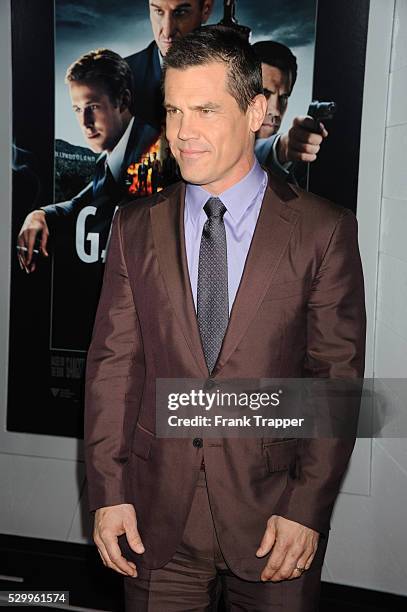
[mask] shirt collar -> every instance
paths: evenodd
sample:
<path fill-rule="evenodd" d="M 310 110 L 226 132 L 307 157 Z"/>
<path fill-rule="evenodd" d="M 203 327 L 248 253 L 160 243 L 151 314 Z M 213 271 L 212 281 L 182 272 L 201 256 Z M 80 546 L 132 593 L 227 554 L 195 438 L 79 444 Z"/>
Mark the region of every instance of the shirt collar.
<path fill-rule="evenodd" d="M 115 181 L 118 182 L 120 178 L 123 163 L 127 147 L 128 142 L 133 125 L 134 121 L 134 117 L 132 117 L 124 133 L 121 138 L 117 144 L 111 152 L 107 154 L 106 159 L 107 163 Z"/>
<path fill-rule="evenodd" d="M 235 223 L 238 223 L 257 195 L 264 182 L 266 175 L 256 158 L 250 171 L 237 183 L 217 196 L 223 203 Z M 201 186 L 187 183 L 186 188 L 186 204 L 191 215 L 193 222 L 197 221 L 205 204 L 212 195 Z"/>

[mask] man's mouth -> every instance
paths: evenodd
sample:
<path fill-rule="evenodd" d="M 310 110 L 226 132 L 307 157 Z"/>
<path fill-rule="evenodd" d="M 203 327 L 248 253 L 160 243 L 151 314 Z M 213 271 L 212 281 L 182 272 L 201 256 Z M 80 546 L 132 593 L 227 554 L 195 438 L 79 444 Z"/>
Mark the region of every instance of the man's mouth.
<path fill-rule="evenodd" d="M 208 151 L 203 150 L 185 149 L 179 151 L 182 157 L 190 158 L 192 159 L 198 157 L 203 154 L 207 152 Z"/>

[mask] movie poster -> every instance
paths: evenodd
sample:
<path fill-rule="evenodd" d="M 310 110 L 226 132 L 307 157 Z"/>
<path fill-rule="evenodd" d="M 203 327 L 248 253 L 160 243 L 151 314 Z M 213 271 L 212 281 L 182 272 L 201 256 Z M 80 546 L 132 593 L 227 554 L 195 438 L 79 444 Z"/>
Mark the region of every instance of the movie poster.
<path fill-rule="evenodd" d="M 148 0 L 40 0 L 34 3 L 24 0 L 13 0 L 13 168 L 11 306 L 8 411 L 8 430 L 82 438 L 84 369 L 102 279 L 111 223 L 118 204 L 126 195 L 136 207 L 140 199 L 159 191 L 178 179 L 177 169 L 165 138 L 159 88 L 162 57 L 155 41 L 162 35 L 158 27 L 153 31 Z M 313 96 L 313 80 L 316 24 L 316 0 L 268 0 L 239 0 L 235 2 L 216 0 L 206 23 L 217 23 L 223 19 L 246 27 L 252 43 L 272 40 L 287 46 L 296 58 L 298 73 L 282 123 L 276 122 L 274 131 L 288 130 L 294 116 L 304 115 Z M 78 81 L 73 88 L 65 81 L 68 68 L 81 57 L 96 49 L 107 49 L 128 60 L 135 86 L 135 100 L 123 102 L 131 113 L 125 122 L 116 121 L 115 108 L 108 106 L 100 124 L 101 100 L 108 105 L 112 101 L 101 80 L 94 89 Z M 39 210 L 46 223 L 46 257 L 39 252 L 45 231 L 43 224 L 33 240 L 33 264 L 29 270 L 19 264 L 18 255 L 26 244 L 19 241 L 30 214 Z M 184 20 L 185 2 L 175 19 Z M 200 3 L 194 0 L 188 6 Z M 153 6 L 151 12 L 160 10 Z"/>

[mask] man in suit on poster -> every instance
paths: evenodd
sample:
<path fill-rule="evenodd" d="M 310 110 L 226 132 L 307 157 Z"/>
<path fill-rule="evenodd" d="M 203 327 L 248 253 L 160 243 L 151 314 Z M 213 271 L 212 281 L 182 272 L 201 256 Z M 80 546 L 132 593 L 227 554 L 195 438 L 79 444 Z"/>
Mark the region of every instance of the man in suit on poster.
<path fill-rule="evenodd" d="M 150 21 L 154 38 L 147 48 L 125 58 L 133 73 L 135 84 L 136 113 L 148 123 L 159 128 L 164 120 L 163 102 L 161 87 L 162 63 L 173 41 L 206 23 L 212 12 L 214 0 L 149 0 Z M 326 130 L 316 135 L 313 122 L 304 117 L 296 117 L 289 131 L 280 137 L 273 136 L 266 142 L 258 143 L 258 155 L 260 163 L 267 163 L 271 169 L 284 177 L 289 178 L 288 166 L 293 162 L 311 162 L 315 160 L 323 140 L 327 135 Z M 262 41 L 253 45 L 258 51 L 261 59 L 266 58 L 264 87 L 268 90 L 270 83 L 268 66 L 286 67 L 287 63 L 291 72 L 293 68 L 293 62 L 289 60 L 287 52 L 282 55 L 280 49 L 274 64 L 270 64 L 271 48 L 266 48 L 269 41 Z M 263 125 L 260 129 L 262 139 L 266 136 Z M 270 42 L 270 46 L 278 47 L 279 43 Z M 287 47 L 280 44 L 291 54 Z M 293 88 L 295 79 L 291 79 Z"/>
<path fill-rule="evenodd" d="M 91 511 L 95 512 L 94 538 L 104 564 L 125 576 L 126 612 L 214 610 L 221 585 L 227 610 L 309 612 L 317 609 L 321 569 L 327 544 L 331 512 L 354 445 L 354 438 L 331 439 L 221 438 L 168 439 L 156 437 L 156 379 L 208 379 L 213 386 L 223 379 L 312 377 L 356 379 L 363 375 L 365 320 L 363 283 L 354 213 L 305 192 L 264 171 L 254 157 L 254 139 L 266 112 L 260 65 L 249 44 L 232 31 L 211 26 L 174 42 L 164 64 L 168 140 L 184 180 L 135 207 L 121 206 L 114 221 L 102 292 L 87 362 L 85 422 L 85 452 Z"/>
<path fill-rule="evenodd" d="M 154 39 L 145 49 L 125 58 L 134 74 L 135 89 L 136 113 L 148 123 L 160 127 L 161 123 L 164 118 L 163 104 L 161 88 L 162 65 L 163 59 L 174 40 L 194 30 L 207 21 L 211 13 L 214 0 L 149 0 L 149 13 Z"/>
<path fill-rule="evenodd" d="M 267 111 L 262 125 L 256 135 L 255 152 L 258 161 L 289 181 L 297 182 L 291 170 L 293 161 L 311 162 L 315 160 L 321 143 L 329 135 L 322 124 L 319 131 L 315 133 L 315 123 L 310 117 L 296 117 L 289 131 L 283 134 L 278 133 L 288 107 L 288 102 L 297 78 L 297 63 L 296 58 L 287 46 L 272 40 L 257 41 L 253 46 L 256 55 L 261 62 L 263 83 L 263 91 L 267 99 Z"/>
<path fill-rule="evenodd" d="M 158 139 L 160 132 L 134 115 L 134 94 L 132 74 L 125 60 L 113 51 L 106 49 L 98 49 L 82 56 L 71 65 L 67 72 L 66 79 L 72 102 L 72 108 L 76 115 L 86 143 L 95 152 L 101 154 L 96 164 L 93 180 L 77 195 L 71 200 L 48 205 L 33 211 L 27 216 L 19 233 L 17 245 L 20 264 L 27 272 L 34 272 L 36 265 L 32 255 L 37 235 L 41 236 L 39 250 L 42 255 L 47 256 L 47 245 L 49 234 L 66 228 L 67 223 L 75 223 L 80 211 L 88 206 L 92 206 L 92 230 L 99 234 L 99 250 L 102 254 L 105 249 L 114 209 L 117 204 L 126 194 L 127 169 L 133 164 L 139 162 L 141 157 Z M 77 235 L 77 240 L 83 244 L 84 238 L 80 240 Z"/>

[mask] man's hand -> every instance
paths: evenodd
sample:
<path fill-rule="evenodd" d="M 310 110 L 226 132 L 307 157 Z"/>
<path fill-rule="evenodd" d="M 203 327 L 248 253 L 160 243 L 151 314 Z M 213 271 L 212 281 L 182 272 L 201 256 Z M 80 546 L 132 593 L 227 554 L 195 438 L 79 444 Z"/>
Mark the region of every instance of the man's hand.
<path fill-rule="evenodd" d="M 303 574 L 297 568 L 306 570 L 310 567 L 316 552 L 318 544 L 319 533 L 298 523 L 273 514 L 267 522 L 267 527 L 259 548 L 256 553 L 257 557 L 262 557 L 273 550 L 261 574 L 261 580 L 266 581 L 270 580 L 274 582 L 287 579 L 299 578 Z"/>
<path fill-rule="evenodd" d="M 27 273 L 34 272 L 36 265 L 33 255 L 35 242 L 39 233 L 41 233 L 41 239 L 39 251 L 43 256 L 48 257 L 48 253 L 46 248 L 49 235 L 49 230 L 45 218 L 45 212 L 42 210 L 34 210 L 26 217 L 17 239 L 17 249 L 18 257 L 21 269 L 24 269 Z"/>
<path fill-rule="evenodd" d="M 282 165 L 291 161 L 312 162 L 316 160 L 322 142 L 329 134 L 322 123 L 319 124 L 319 133 L 315 133 L 315 122 L 310 116 L 304 116 L 295 118 L 291 127 L 287 133 L 282 135 L 278 141 L 277 148 L 277 152 L 278 160 Z"/>
<path fill-rule="evenodd" d="M 137 573 L 136 565 L 132 562 L 127 560 L 122 556 L 118 543 L 118 536 L 125 534 L 130 547 L 138 554 L 142 554 L 145 550 L 138 532 L 137 527 L 136 513 L 133 505 L 129 504 L 121 504 L 119 505 L 109 506 L 97 509 L 95 513 L 95 517 L 93 538 L 103 562 L 105 566 L 110 568 L 121 574 L 136 577 Z"/>

